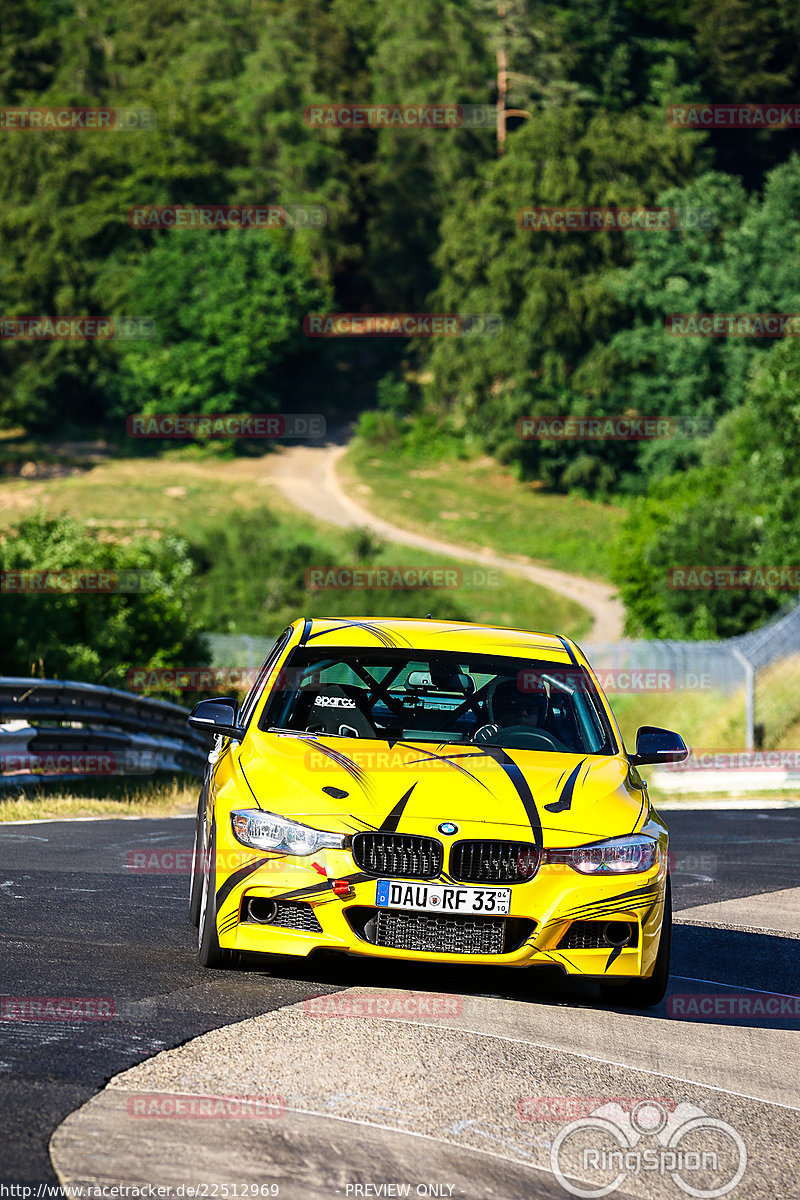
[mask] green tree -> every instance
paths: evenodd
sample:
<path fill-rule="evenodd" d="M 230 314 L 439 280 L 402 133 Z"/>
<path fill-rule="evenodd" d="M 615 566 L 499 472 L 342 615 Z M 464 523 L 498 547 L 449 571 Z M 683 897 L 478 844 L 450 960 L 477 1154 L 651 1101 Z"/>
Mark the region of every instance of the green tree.
<path fill-rule="evenodd" d="M 0 606 L 0 637 L 3 673 L 74 679 L 126 688 L 129 669 L 201 664 L 207 661 L 207 647 L 187 613 L 192 598 L 193 568 L 185 541 L 170 536 L 161 541 L 136 540 L 120 546 L 89 537 L 73 519 L 37 513 L 5 532 L 0 540 L 0 563 L 4 571 L 39 572 L 97 571 L 127 573 L 141 581 L 142 591 L 85 592 L 75 591 L 11 592 L 7 582 Z M 55 588 L 70 581 L 59 574 L 54 581 Z"/>
<path fill-rule="evenodd" d="M 124 412 L 180 412 L 275 411 L 287 397 L 287 383 L 292 364 L 315 347 L 303 334 L 303 317 L 328 306 L 327 291 L 315 282 L 309 262 L 294 250 L 286 235 L 260 230 L 231 230 L 212 232 L 183 230 L 168 234 L 147 255 L 129 290 L 136 311 L 155 320 L 155 340 L 129 343 L 123 357 L 120 381 L 120 406 Z"/>

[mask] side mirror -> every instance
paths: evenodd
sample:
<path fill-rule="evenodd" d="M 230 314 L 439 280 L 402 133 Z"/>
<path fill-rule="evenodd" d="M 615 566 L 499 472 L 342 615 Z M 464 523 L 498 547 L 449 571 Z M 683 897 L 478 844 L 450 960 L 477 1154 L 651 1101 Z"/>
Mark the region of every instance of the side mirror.
<path fill-rule="evenodd" d="M 689 751 L 682 738 L 678 733 L 658 727 L 644 726 L 637 731 L 635 754 L 629 756 L 630 765 L 636 766 L 683 761 L 688 757 Z"/>
<path fill-rule="evenodd" d="M 245 731 L 237 725 L 237 699 L 229 697 L 218 698 L 201 700 L 195 706 L 187 720 L 189 726 L 209 733 L 230 737 L 241 742 Z"/>

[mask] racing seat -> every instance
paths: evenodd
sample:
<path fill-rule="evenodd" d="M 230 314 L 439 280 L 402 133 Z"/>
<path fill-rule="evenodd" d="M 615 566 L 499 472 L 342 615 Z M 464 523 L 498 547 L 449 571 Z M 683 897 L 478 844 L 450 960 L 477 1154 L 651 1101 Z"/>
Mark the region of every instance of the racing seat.
<path fill-rule="evenodd" d="M 351 685 L 327 684 L 316 689 L 313 700 L 309 708 L 306 724 L 307 731 L 320 733 L 339 734 L 354 737 L 374 738 L 376 731 L 365 710 L 365 693 L 363 689 Z"/>

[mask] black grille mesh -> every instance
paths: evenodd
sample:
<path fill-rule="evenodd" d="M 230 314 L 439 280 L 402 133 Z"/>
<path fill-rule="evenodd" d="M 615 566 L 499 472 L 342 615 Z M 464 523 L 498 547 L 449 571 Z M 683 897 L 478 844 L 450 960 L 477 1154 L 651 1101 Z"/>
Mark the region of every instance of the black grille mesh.
<path fill-rule="evenodd" d="M 277 901 L 275 914 L 267 920 L 260 920 L 258 924 L 272 925 L 312 933 L 321 932 L 321 925 L 312 907 L 305 902 Z M 253 921 L 253 918 L 248 915 L 248 919 Z"/>
<path fill-rule="evenodd" d="M 539 852 L 533 843 L 511 841 L 467 840 L 456 843 L 451 849 L 449 873 L 454 880 L 481 883 L 513 883 L 526 881 L 535 875 L 539 865 Z"/>
<path fill-rule="evenodd" d="M 380 946 L 420 952 L 471 954 L 501 954 L 504 949 L 504 920 L 500 918 L 470 918 L 452 919 L 436 914 L 410 913 L 378 910 L 373 920 L 369 922 L 365 931 L 369 940 Z"/>
<path fill-rule="evenodd" d="M 558 944 L 557 948 L 563 950 L 583 950 L 598 949 L 611 950 L 612 948 L 604 937 L 607 921 L 575 921 L 566 932 Z M 638 927 L 632 922 L 632 938 L 625 948 L 638 946 Z"/>
<path fill-rule="evenodd" d="M 443 846 L 437 839 L 415 835 L 378 833 L 357 833 L 352 840 L 352 851 L 356 864 L 362 871 L 379 876 L 431 879 L 441 874 L 443 863 Z"/>

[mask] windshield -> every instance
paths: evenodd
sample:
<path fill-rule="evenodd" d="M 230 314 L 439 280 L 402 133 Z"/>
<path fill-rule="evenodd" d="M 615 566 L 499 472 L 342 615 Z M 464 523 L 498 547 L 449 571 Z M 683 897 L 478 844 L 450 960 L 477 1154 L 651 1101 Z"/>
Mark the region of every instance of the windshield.
<path fill-rule="evenodd" d="M 549 752 L 609 755 L 617 752 L 612 731 L 596 689 L 586 670 L 576 665 L 568 667 L 544 661 L 491 655 L 352 648 L 318 650 L 298 647 L 289 658 L 263 713 L 258 727 L 338 737 L 482 744 Z"/>

